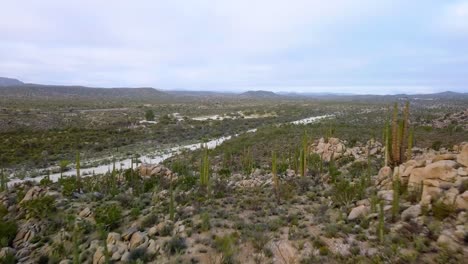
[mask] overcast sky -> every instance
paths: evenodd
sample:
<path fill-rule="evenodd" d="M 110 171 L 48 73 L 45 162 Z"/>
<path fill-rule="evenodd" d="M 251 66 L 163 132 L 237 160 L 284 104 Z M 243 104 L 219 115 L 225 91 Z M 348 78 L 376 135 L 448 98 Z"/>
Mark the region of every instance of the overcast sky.
<path fill-rule="evenodd" d="M 110 0 L 3 0 L 0 6 L 0 76 L 18 78 L 27 82 L 50 84 L 75 84 L 100 87 L 147 86 L 164 89 L 209 90 L 237 91 L 258 89 L 281 91 L 376 93 L 411 93 L 443 91 L 447 90 L 468 92 L 468 0 L 228 0 L 169 0 L 126 1 Z"/>

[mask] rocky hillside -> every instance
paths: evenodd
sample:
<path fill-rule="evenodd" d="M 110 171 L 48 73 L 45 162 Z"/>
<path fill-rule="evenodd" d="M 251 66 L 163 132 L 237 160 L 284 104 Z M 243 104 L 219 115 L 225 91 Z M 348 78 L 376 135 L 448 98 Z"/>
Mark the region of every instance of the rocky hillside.
<path fill-rule="evenodd" d="M 44 179 L 38 184 L 25 182 L 1 192 L 0 258 L 7 263 L 95 263 L 237 263 L 463 263 L 468 256 L 468 142 L 451 148 L 438 150 L 413 148 L 411 159 L 394 168 L 381 166 L 385 148 L 375 140 L 351 143 L 337 138 L 320 138 L 306 147 L 309 154 L 307 170 L 304 176 L 290 168 L 268 164 L 259 164 L 250 171 L 227 171 L 217 156 L 205 168 L 206 158 L 199 164 L 201 173 L 184 170 L 182 164 L 176 162 L 172 169 L 157 164 L 140 164 L 137 168 L 123 171 L 113 170 L 105 175 L 65 178 L 56 183 Z M 210 177 L 205 185 L 199 177 L 207 171 Z"/>

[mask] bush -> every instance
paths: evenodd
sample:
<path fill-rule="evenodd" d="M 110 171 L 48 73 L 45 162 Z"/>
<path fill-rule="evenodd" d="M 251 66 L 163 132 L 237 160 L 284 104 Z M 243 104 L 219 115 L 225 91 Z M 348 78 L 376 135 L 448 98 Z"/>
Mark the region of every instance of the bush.
<path fill-rule="evenodd" d="M 45 196 L 38 198 L 24 202 L 22 205 L 27 211 L 30 218 L 36 218 L 41 219 L 50 217 L 52 212 L 56 209 L 55 206 L 55 199 L 51 196 Z"/>
<path fill-rule="evenodd" d="M 139 260 L 145 262 L 149 261 L 146 250 L 145 248 L 138 248 L 131 250 L 129 253 L 129 257 L 130 261 L 135 261 Z"/>
<path fill-rule="evenodd" d="M 76 177 L 67 177 L 65 178 L 59 179 L 59 182 L 62 186 L 62 194 L 65 196 L 71 196 L 73 193 L 77 188 L 77 182 Z"/>
<path fill-rule="evenodd" d="M 179 236 L 175 236 L 170 239 L 170 240 L 166 242 L 165 247 L 166 251 L 172 255 L 178 253 L 187 248 L 186 242 L 184 238 Z"/>
<path fill-rule="evenodd" d="M 442 220 L 451 215 L 455 213 L 455 209 L 456 209 L 454 205 L 448 205 L 444 203 L 441 201 L 436 201 L 438 202 L 434 203 L 432 209 L 434 217 L 438 219 L 438 220 Z"/>
<path fill-rule="evenodd" d="M 117 204 L 113 203 L 114 204 L 105 204 L 98 207 L 95 212 L 95 219 L 97 224 L 101 224 L 109 230 L 111 230 L 117 228 L 120 220 L 121 220 L 122 216 L 122 211 L 121 207 Z"/>
<path fill-rule="evenodd" d="M 345 179 L 341 179 L 336 182 L 333 187 L 333 194 L 332 198 L 334 202 L 335 203 L 342 206 L 348 206 L 357 198 L 359 189 L 354 186 L 347 180 Z"/>
<path fill-rule="evenodd" d="M 236 242 L 236 238 L 231 234 L 232 235 L 226 235 L 222 237 L 217 237 L 215 240 L 215 247 L 221 254 L 222 252 L 222 263 L 233 263 L 233 258 L 236 251 L 235 242 Z"/>
<path fill-rule="evenodd" d="M 7 253 L 6 255 L 0 258 L 0 263 L 7 264 L 13 264 L 17 263 L 16 259 L 14 254 L 10 253 Z"/>
<path fill-rule="evenodd" d="M 17 232 L 17 225 L 15 222 L 7 221 L 1 221 L 0 224 L 0 247 L 6 247 L 10 245 L 12 241 L 15 237 Z"/>

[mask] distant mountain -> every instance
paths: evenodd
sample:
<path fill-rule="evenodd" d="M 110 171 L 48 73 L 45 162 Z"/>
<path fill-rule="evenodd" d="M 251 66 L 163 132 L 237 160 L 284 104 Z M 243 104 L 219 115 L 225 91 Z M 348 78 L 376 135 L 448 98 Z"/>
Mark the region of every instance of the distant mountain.
<path fill-rule="evenodd" d="M 282 96 L 270 91 L 258 90 L 256 91 L 248 91 L 240 94 L 241 97 L 258 98 L 265 98 L 263 99 L 272 98 L 277 98 Z"/>
<path fill-rule="evenodd" d="M 0 86 L 0 97 L 7 98 L 30 98 L 37 99 L 41 98 L 54 99 L 132 99 L 151 100 L 171 97 L 169 95 L 153 88 L 97 88 L 78 86 L 43 85 L 31 84 L 17 84 L 19 85 Z"/>
<path fill-rule="evenodd" d="M 0 77 L 0 87 L 5 86 L 10 86 L 23 85 L 24 83 L 16 79 L 3 77 Z"/>

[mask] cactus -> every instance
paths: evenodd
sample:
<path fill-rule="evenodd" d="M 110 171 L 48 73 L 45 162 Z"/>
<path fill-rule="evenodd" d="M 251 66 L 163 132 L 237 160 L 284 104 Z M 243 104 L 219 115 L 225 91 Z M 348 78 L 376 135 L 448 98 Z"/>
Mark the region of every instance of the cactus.
<path fill-rule="evenodd" d="M 390 141 L 390 127 L 388 121 L 386 122 L 385 131 L 385 166 L 387 166 L 389 165 L 390 157 L 390 146 L 391 148 Z"/>
<path fill-rule="evenodd" d="M 414 138 L 414 129 L 412 128 L 410 129 L 409 130 L 409 134 L 407 143 L 408 143 L 406 151 L 406 160 L 410 160 L 412 156 L 412 150 Z"/>
<path fill-rule="evenodd" d="M 384 241 L 384 229 L 385 225 L 384 210 L 384 205 L 383 201 L 380 201 L 379 207 L 379 222 L 377 228 L 377 235 L 379 239 L 379 240 L 382 244 Z"/>
<path fill-rule="evenodd" d="M 409 125 L 409 102 L 406 102 L 405 107 L 403 113 L 403 119 L 400 120 L 398 117 L 398 105 L 396 102 L 394 105 L 392 121 L 391 128 L 391 144 L 388 144 L 391 149 L 391 163 L 388 158 L 386 160 L 387 166 L 390 162 L 394 167 L 400 164 L 407 159 L 407 148 L 409 144 L 410 139 L 407 137 Z M 388 131 L 386 139 L 389 140 Z"/>
<path fill-rule="evenodd" d="M 79 150 L 76 154 L 76 175 L 77 189 L 79 193 L 81 189 L 80 169 L 80 155 Z"/>
<path fill-rule="evenodd" d="M 398 132 L 399 132 L 398 125 L 398 105 L 396 102 L 394 105 L 392 121 L 392 160 L 394 164 L 399 164 L 400 158 L 400 148 Z"/>
<path fill-rule="evenodd" d="M 4 191 L 8 190 L 8 186 L 7 183 L 8 181 L 7 177 L 4 172 L 3 169 L 0 172 L 0 191 Z"/>
<path fill-rule="evenodd" d="M 402 159 L 406 160 L 406 157 L 405 157 L 407 149 L 409 142 L 409 138 L 406 137 L 407 134 L 408 136 L 409 122 L 409 102 L 408 100 L 405 104 L 404 110 L 403 113 L 403 118 L 402 122 L 403 122 L 401 130 L 401 135 L 402 137 L 400 142 L 402 143 L 401 150 L 400 156 L 402 157 Z"/>
<path fill-rule="evenodd" d="M 69 161 L 67 160 L 61 160 L 59 164 L 60 170 L 60 178 L 63 179 L 63 173 L 65 170 L 69 163 Z"/>
<path fill-rule="evenodd" d="M 173 221 L 174 221 L 175 209 L 174 200 L 174 196 L 173 181 L 172 176 L 171 174 L 170 183 L 170 197 L 169 212 L 170 220 Z"/>
<path fill-rule="evenodd" d="M 276 154 L 273 150 L 272 155 L 272 174 L 274 187 L 277 200 L 277 203 L 280 204 L 280 196 L 279 183 L 279 179 L 277 173 L 277 159 Z"/>
<path fill-rule="evenodd" d="M 242 159 L 242 163 L 243 169 L 245 174 L 249 174 L 251 173 L 254 166 L 253 154 L 251 149 L 248 147 L 246 148 L 244 148 Z"/>
<path fill-rule="evenodd" d="M 308 154 L 307 147 L 308 147 L 307 142 L 307 136 L 304 132 L 304 134 L 302 142 L 302 149 L 300 153 L 300 173 L 302 177 L 306 177 L 305 176 L 307 173 L 307 152 Z"/>
<path fill-rule="evenodd" d="M 80 243 L 79 238 L 80 232 L 79 228 L 77 224 L 74 225 L 72 240 L 73 244 L 73 264 L 77 264 L 81 263 L 79 259 L 80 251 L 79 247 Z"/>
<path fill-rule="evenodd" d="M 399 177 L 399 167 L 396 167 L 396 176 L 394 180 L 393 181 L 393 191 L 392 210 L 392 220 L 395 221 L 396 221 L 399 213 L 400 207 L 399 208 L 400 198 L 400 185 L 401 185 Z"/>
<path fill-rule="evenodd" d="M 201 159 L 200 168 L 200 185 L 206 187 L 209 185 L 209 164 L 208 149 L 207 147 L 203 147 L 203 154 Z"/>

